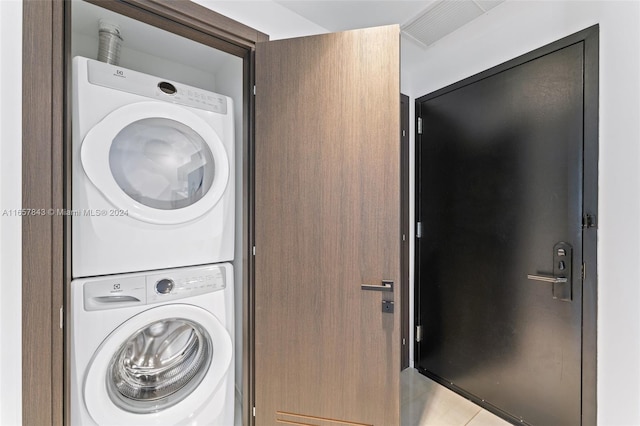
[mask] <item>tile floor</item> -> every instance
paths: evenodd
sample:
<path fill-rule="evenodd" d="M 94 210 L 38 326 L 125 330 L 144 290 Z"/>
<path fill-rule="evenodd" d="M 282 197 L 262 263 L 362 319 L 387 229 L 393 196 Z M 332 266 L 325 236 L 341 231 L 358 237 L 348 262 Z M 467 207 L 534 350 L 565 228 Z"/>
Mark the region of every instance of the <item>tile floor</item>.
<path fill-rule="evenodd" d="M 507 426 L 511 424 L 483 409 L 470 401 L 422 375 L 415 369 L 410 368 L 401 372 L 401 418 L 402 426 Z"/>
<path fill-rule="evenodd" d="M 417 372 L 417 370 L 410 368 L 401 372 L 401 418 L 402 426 L 510 426 L 507 422 Z M 236 417 L 235 426 L 241 426 L 241 403 L 236 395 Z"/>

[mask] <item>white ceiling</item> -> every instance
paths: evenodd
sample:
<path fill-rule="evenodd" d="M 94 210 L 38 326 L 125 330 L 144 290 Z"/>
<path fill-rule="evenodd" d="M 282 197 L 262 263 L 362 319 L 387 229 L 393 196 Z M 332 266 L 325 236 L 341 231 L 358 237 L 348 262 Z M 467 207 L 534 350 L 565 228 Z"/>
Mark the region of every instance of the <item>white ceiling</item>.
<path fill-rule="evenodd" d="M 411 0 L 383 1 L 357 0 L 347 1 L 325 0 L 273 0 L 277 3 L 287 8 L 301 16 L 331 31 L 337 31 L 393 24 L 400 24 L 404 35 L 422 47 L 426 47 L 478 17 L 500 4 L 505 0 Z"/>
<path fill-rule="evenodd" d="M 418 50 L 426 47 L 481 15 L 505 0 L 232 0 L 194 0 L 197 2 L 265 32 L 275 39 L 317 33 L 327 31 L 339 31 L 393 24 L 400 24 L 405 38 L 415 43 L 403 43 L 403 49 Z M 213 72 L 229 55 L 139 22 L 82 1 L 72 1 L 73 32 L 97 38 L 98 18 L 106 18 L 120 24 L 124 40 L 123 47 L 187 64 L 197 69 Z M 403 66 L 411 65 L 404 62 L 417 55 L 404 55 Z M 294 34 L 282 33 L 281 27 L 291 28 Z"/>
<path fill-rule="evenodd" d="M 376 1 L 357 0 L 353 1 L 317 0 L 275 0 L 276 2 L 309 20 L 331 31 L 340 31 L 393 24 L 402 24 L 410 20 L 431 5 L 436 0 L 418 1 L 414 0 Z"/>

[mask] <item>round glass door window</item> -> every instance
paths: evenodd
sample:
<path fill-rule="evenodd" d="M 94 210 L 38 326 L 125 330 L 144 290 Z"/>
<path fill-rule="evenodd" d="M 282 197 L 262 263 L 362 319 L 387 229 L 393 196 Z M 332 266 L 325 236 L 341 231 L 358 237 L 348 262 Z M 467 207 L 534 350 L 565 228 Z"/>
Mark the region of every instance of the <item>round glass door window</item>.
<path fill-rule="evenodd" d="M 195 204 L 207 194 L 214 182 L 216 170 L 214 158 L 207 144 L 202 137 L 187 125 L 168 118 L 145 118 L 133 122 L 124 127 L 114 138 L 109 151 L 109 167 L 118 186 L 132 199 L 148 207 L 163 210 L 171 210 L 180 209 Z"/>
<path fill-rule="evenodd" d="M 210 367 L 213 351 L 210 335 L 195 322 L 185 319 L 173 318 L 155 322 L 136 332 L 118 348 L 107 369 L 106 382 L 109 398 L 120 408 L 133 413 L 143 414 L 155 412 L 171 407 L 186 398 L 200 383 Z"/>

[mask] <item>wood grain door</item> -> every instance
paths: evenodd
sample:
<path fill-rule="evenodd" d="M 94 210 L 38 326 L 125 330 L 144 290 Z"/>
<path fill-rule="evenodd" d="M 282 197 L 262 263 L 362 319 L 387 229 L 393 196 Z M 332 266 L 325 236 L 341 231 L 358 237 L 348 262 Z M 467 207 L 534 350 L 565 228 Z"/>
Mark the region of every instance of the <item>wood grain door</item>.
<path fill-rule="evenodd" d="M 365 291 L 361 284 L 380 285 L 383 280 L 400 281 L 399 58 L 399 28 L 393 26 L 261 43 L 256 48 L 255 231 L 255 419 L 257 425 L 286 424 L 323 425 L 399 425 L 399 390 L 400 338 L 399 291 Z M 395 302 L 396 313 L 382 313 L 383 300 Z"/>

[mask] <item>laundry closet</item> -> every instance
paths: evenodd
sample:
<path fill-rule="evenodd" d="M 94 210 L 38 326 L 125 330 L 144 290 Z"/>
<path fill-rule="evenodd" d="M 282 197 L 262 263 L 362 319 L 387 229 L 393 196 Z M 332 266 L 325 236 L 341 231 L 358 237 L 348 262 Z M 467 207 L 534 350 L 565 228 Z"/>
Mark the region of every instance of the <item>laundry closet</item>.
<path fill-rule="evenodd" d="M 53 301 L 50 308 L 65 313 L 63 409 L 55 408 L 67 424 L 230 424 L 231 417 L 245 425 L 294 424 L 399 424 L 400 311 L 402 292 L 400 284 L 400 34 L 398 25 L 272 41 L 266 35 L 195 3 L 140 0 L 54 3 L 57 14 L 50 20 L 63 36 L 62 60 L 51 67 L 64 89 L 64 113 L 51 119 L 65 129 L 53 161 L 63 164 L 60 202 L 69 212 L 58 235 L 64 254 L 52 254 L 65 277 L 64 288 L 52 287 L 66 298 L 62 309 Z M 118 65 L 96 61 L 101 47 L 100 28 L 110 30 L 121 47 Z M 232 194 L 233 238 L 217 237 L 220 220 Z M 204 171 L 210 163 L 214 174 L 229 174 L 218 201 L 206 194 L 218 192 L 216 180 Z M 225 241 L 233 241 L 233 254 L 226 253 Z M 200 215 L 212 225 L 199 228 Z M 161 176 L 162 186 L 148 177 Z"/>
<path fill-rule="evenodd" d="M 186 413 L 222 423 L 231 422 L 241 400 L 242 367 L 243 175 L 243 59 L 84 1 L 72 1 L 68 97 L 72 113 L 71 176 L 71 265 L 70 318 L 71 424 L 115 422 L 122 423 L 157 421 L 181 423 Z M 120 354 L 112 361 L 112 351 Z"/>

